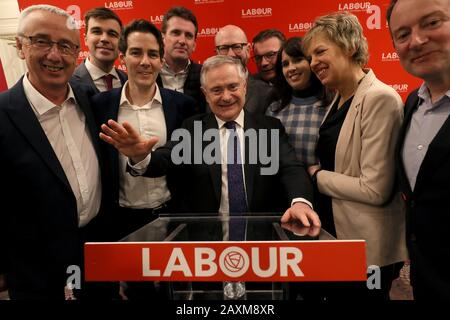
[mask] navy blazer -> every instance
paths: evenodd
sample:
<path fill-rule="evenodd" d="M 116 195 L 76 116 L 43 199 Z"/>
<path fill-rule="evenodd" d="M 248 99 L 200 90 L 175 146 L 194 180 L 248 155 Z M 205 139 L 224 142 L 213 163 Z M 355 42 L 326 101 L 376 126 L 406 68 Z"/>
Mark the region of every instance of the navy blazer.
<path fill-rule="evenodd" d="M 78 65 L 74 71 L 73 76 L 72 74 L 71 82 L 78 82 L 88 86 L 95 92 L 93 93 L 98 93 L 100 92 L 96 86 L 92 78 L 85 65 L 84 61 Z M 128 78 L 126 73 L 116 68 L 116 71 L 119 77 L 122 86 L 124 85 Z"/>
<path fill-rule="evenodd" d="M 89 239 L 86 232 L 101 217 L 101 213 L 84 228 L 82 235 L 78 225 L 78 217 L 76 200 L 62 167 L 46 135 L 26 98 L 22 78 L 9 90 L 0 94 L 0 166 L 2 181 L 0 189 L 0 202 L 3 207 L 0 213 L 0 272 L 5 272 L 10 296 L 14 299 L 29 299 L 64 298 L 64 288 L 67 277 L 67 268 L 71 265 L 82 266 L 82 242 Z M 79 87 L 71 85 L 77 101 L 86 118 L 86 125 L 90 132 L 94 148 L 99 159 L 102 178 L 106 177 L 99 145 L 98 132 L 86 93 Z M 103 189 L 103 206 L 107 201 L 108 191 Z M 102 180 L 103 187 L 110 184 Z"/>
<path fill-rule="evenodd" d="M 396 155 L 397 159 L 397 168 L 399 183 L 407 209 L 406 214 L 407 222 L 406 226 L 407 242 L 411 260 L 411 282 L 421 282 L 421 288 L 425 283 L 427 287 L 423 293 L 433 299 L 450 299 L 450 275 L 443 261 L 444 257 L 450 255 L 450 243 L 447 236 L 450 226 L 450 115 L 446 120 L 430 144 L 419 170 L 414 191 L 411 187 L 407 178 L 403 162 L 402 152 L 405 136 L 413 115 L 419 104 L 418 89 L 408 96 L 405 107 L 405 116 L 399 139 Z"/>
<path fill-rule="evenodd" d="M 261 115 L 253 115 L 245 110 L 244 125 L 244 130 L 253 129 L 278 130 L 279 134 L 278 145 L 278 159 L 279 171 L 273 175 L 261 175 L 261 168 L 269 166 L 262 164 L 259 160 L 255 163 L 249 163 L 250 140 L 246 138 L 244 173 L 248 207 L 250 212 L 283 212 L 290 206 L 292 199 L 302 197 L 312 202 L 312 186 L 305 170 L 301 164 L 297 161 L 293 147 L 289 144 L 287 135 L 284 128 L 279 120 L 272 117 Z M 150 164 L 146 173 L 147 176 L 159 176 L 171 171 L 175 173 L 179 181 L 179 187 L 183 192 L 180 199 L 180 210 L 185 212 L 217 214 L 220 206 L 222 181 L 221 164 L 207 164 L 203 162 L 199 164 L 189 164 L 173 165 L 171 161 L 171 150 L 178 143 L 173 141 L 163 147 L 159 148 L 153 152 Z M 194 136 L 194 127 L 196 122 L 201 122 L 202 134 L 209 129 L 218 129 L 218 124 L 214 114 L 209 113 L 192 117 L 184 122 L 182 127 Z M 262 142 L 267 145 L 268 155 L 272 155 L 273 149 L 270 141 L 270 134 L 267 134 L 269 138 L 265 142 L 261 136 L 253 146 L 260 146 Z M 194 163 L 194 143 L 191 143 L 191 163 Z M 212 142 L 202 141 L 203 150 Z"/>
<path fill-rule="evenodd" d="M 196 103 L 191 97 L 168 89 L 159 88 L 161 96 L 166 125 L 166 132 L 167 140 L 169 140 L 174 130 L 180 127 L 184 119 L 193 115 Z M 119 109 L 122 88 L 117 88 L 110 91 L 100 93 L 92 97 L 91 101 L 98 127 L 102 124 L 106 123 L 110 119 L 117 121 Z M 102 146 L 106 152 L 109 165 L 113 194 L 112 193 L 113 202 L 118 206 L 119 192 L 119 155 L 117 150 L 109 144 L 102 142 Z M 172 194 L 172 199 L 176 194 L 175 182 L 176 178 L 168 174 L 167 179 L 168 186 Z"/>

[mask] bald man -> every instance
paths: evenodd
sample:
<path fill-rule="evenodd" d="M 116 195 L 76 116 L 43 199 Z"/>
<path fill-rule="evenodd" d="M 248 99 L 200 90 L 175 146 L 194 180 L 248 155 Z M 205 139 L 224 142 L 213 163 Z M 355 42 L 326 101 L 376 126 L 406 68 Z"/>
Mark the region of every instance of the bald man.
<path fill-rule="evenodd" d="M 246 68 L 250 57 L 250 45 L 248 42 L 245 32 L 239 27 L 235 25 L 226 25 L 219 30 L 215 37 L 215 41 L 216 51 L 218 55 L 226 55 L 236 59 L 239 59 Z M 247 80 L 246 102 L 244 108 L 250 112 L 256 114 L 265 114 L 266 111 L 271 102 L 277 99 L 273 88 L 263 81 L 255 79 L 250 75 Z"/>

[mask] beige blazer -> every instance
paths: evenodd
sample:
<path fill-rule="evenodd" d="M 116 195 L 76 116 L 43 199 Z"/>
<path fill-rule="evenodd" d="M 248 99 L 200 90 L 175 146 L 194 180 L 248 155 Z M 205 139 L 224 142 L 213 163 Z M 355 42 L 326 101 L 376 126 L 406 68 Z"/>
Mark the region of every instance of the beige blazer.
<path fill-rule="evenodd" d="M 378 80 L 372 70 L 368 69 L 355 94 L 339 135 L 336 148 L 335 159 L 335 172 L 323 170 L 317 174 L 318 191 L 331 197 L 335 225 L 338 239 L 366 239 L 367 265 L 383 266 L 408 259 L 405 241 L 405 210 L 398 191 L 393 195 L 395 176 L 395 167 L 394 154 L 396 142 L 403 118 L 403 104 L 401 98 L 395 90 Z"/>

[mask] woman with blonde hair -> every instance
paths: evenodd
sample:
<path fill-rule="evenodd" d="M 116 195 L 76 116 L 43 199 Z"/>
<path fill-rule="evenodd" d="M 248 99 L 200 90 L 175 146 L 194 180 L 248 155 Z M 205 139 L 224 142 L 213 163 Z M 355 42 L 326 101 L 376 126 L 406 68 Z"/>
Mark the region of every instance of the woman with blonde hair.
<path fill-rule="evenodd" d="M 403 205 L 399 195 L 394 186 L 395 179 L 394 150 L 402 120 L 402 100 L 396 91 L 376 78 L 373 70 L 364 67 L 368 61 L 368 45 L 357 17 L 346 11 L 319 17 L 312 28 L 303 38 L 303 49 L 310 59 L 311 68 L 325 87 L 336 92 L 333 102 L 319 130 L 317 153 L 320 165 L 309 166 L 308 170 L 320 195 L 315 208 L 319 214 L 323 227 L 332 233 L 339 239 L 364 239 L 366 243 L 367 266 L 375 265 L 381 268 L 381 290 L 367 290 L 366 283 L 339 285 L 334 295 L 332 289 L 327 296 L 339 298 L 360 298 L 367 297 L 388 299 L 392 280 L 397 277 L 403 261 L 407 258 L 405 242 L 405 218 Z"/>

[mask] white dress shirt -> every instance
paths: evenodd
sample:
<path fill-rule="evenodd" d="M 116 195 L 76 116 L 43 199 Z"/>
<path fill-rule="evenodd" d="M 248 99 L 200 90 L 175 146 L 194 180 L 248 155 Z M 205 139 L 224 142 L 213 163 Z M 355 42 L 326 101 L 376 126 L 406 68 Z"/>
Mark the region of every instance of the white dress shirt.
<path fill-rule="evenodd" d="M 88 128 L 85 123 L 85 116 L 78 105 L 70 85 L 68 85 L 69 92 L 65 101 L 59 106 L 55 105 L 36 90 L 25 75 L 23 79 L 23 83 L 25 94 L 63 169 L 76 199 L 80 227 L 85 225 L 96 216 L 100 207 L 101 199 L 101 185 L 99 165 L 97 156 L 95 152 Z"/>
<path fill-rule="evenodd" d="M 161 69 L 160 74 L 163 85 L 164 88 L 174 90 L 178 92 L 184 93 L 184 85 L 187 78 L 189 67 L 191 63 L 189 59 L 186 68 L 181 71 L 176 73 L 170 69 L 170 67 L 165 63 Z"/>
<path fill-rule="evenodd" d="M 102 92 L 107 91 L 107 87 L 105 82 L 103 78 L 104 75 L 111 74 L 113 77 L 113 88 L 120 88 L 122 85 L 120 81 L 120 79 L 116 70 L 114 67 L 113 67 L 108 74 L 90 62 L 88 57 L 85 61 L 85 65 L 95 85 L 100 92 Z"/>
<path fill-rule="evenodd" d="M 120 183 L 119 204 L 123 207 L 139 209 L 146 208 L 156 208 L 168 201 L 171 197 L 170 192 L 167 186 L 166 177 L 148 178 L 147 177 L 133 176 L 126 172 L 126 167 L 128 158 L 119 153 L 119 173 Z M 151 137 L 158 137 L 159 139 L 154 149 L 164 145 L 167 140 L 167 134 L 165 120 L 160 92 L 157 84 L 154 98 L 143 106 L 139 107 L 130 102 L 126 94 L 128 83 L 127 81 L 122 90 L 118 118 L 119 123 L 126 121 L 130 123 L 140 135 L 147 139 Z"/>

